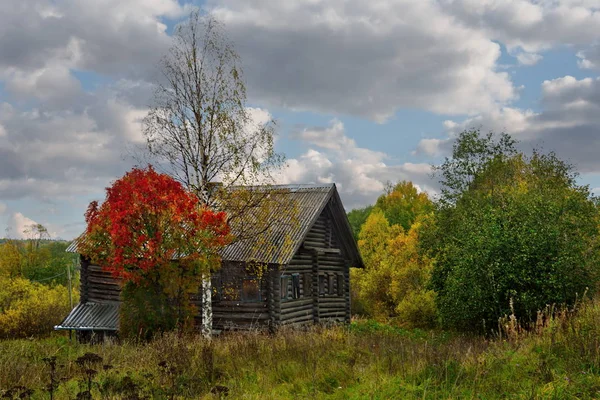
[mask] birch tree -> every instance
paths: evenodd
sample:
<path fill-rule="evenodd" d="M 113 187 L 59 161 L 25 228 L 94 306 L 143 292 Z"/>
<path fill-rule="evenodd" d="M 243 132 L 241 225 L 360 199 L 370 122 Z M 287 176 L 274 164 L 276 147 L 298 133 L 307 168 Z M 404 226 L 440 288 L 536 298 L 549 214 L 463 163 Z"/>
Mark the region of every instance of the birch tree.
<path fill-rule="evenodd" d="M 177 26 L 173 36 L 173 45 L 159 65 L 164 78 L 157 86 L 154 97 L 154 104 L 143 122 L 145 138 L 150 155 L 170 174 L 198 196 L 202 204 L 212 208 L 221 206 L 219 196 L 228 190 L 214 190 L 227 187 L 272 182 L 271 172 L 280 167 L 283 161 L 282 157 L 274 151 L 274 121 L 260 122 L 253 120 L 252 112 L 246 105 L 246 90 L 241 67 L 241 61 L 222 24 L 210 15 L 203 15 L 196 11 L 191 13 L 187 21 Z M 202 333 L 208 337 L 212 328 L 212 312 L 210 278 L 208 274 L 203 278 L 202 291 Z M 252 202 L 238 206 L 237 211 L 228 210 L 230 223 L 243 216 L 247 208 L 256 206 L 256 196 L 252 196 Z M 257 232 L 256 227 L 247 233 L 254 236 Z"/>

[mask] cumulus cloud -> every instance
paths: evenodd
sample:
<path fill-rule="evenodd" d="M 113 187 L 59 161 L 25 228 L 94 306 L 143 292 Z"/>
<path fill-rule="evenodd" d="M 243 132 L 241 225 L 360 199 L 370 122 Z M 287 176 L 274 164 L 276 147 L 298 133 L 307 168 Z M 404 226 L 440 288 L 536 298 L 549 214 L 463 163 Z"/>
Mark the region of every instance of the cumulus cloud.
<path fill-rule="evenodd" d="M 600 6 L 597 1 L 555 0 L 548 1 L 520 0 L 441 0 L 440 3 L 445 12 L 456 17 L 459 21 L 468 26 L 478 27 L 490 38 L 504 43 L 510 51 L 519 48 L 528 53 L 535 53 L 562 44 L 585 46 L 597 40 L 600 21 Z"/>
<path fill-rule="evenodd" d="M 293 137 L 308 144 L 310 148 L 299 157 L 288 160 L 288 164 L 277 177 L 278 183 L 326 183 L 335 182 L 344 197 L 345 206 L 349 209 L 371 203 L 381 194 L 387 181 L 394 182 L 402 180 L 410 180 L 421 188 L 433 194 L 436 190 L 436 186 L 430 178 L 431 169 L 429 164 L 402 163 L 397 165 L 387 154 L 358 146 L 354 140 L 346 136 L 343 123 L 339 120 L 333 119 L 328 126 L 306 128 L 294 133 Z"/>
<path fill-rule="evenodd" d="M 543 57 L 540 55 L 535 53 L 531 53 L 519 52 L 516 56 L 517 60 L 521 65 L 530 66 L 534 65 L 541 61 Z"/>
<path fill-rule="evenodd" d="M 37 225 L 37 222 L 25 216 L 19 212 L 15 212 L 10 216 L 8 226 L 8 230 L 12 236 L 18 239 L 23 239 L 27 238 L 26 230 L 32 225 Z"/>
<path fill-rule="evenodd" d="M 38 71 L 58 61 L 72 69 L 87 70 L 120 76 L 138 77 L 147 74 L 158 58 L 167 47 L 169 42 L 166 27 L 160 18 L 176 18 L 185 14 L 189 7 L 182 7 L 177 0 L 101 0 L 90 2 L 82 2 L 78 0 L 67 0 L 51 3 L 41 0 L 7 0 L 0 5 L 0 52 L 3 56 L 0 62 L 0 68 L 14 68 L 25 71 Z"/>
<path fill-rule="evenodd" d="M 132 163 L 124 160 L 126 145 L 141 141 L 140 119 L 146 114 L 144 110 L 134 108 L 111 97 L 95 96 L 88 96 L 79 100 L 86 105 L 79 110 L 54 110 L 34 109 L 19 111 L 6 104 L 0 106 L 0 123 L 4 128 L 4 135 L 0 136 L 0 198 L 9 199 L 16 199 L 28 196 L 42 200 L 88 193 L 103 187 L 113 178 L 121 175 Z M 10 112 L 1 112 L 2 106 Z"/>
<path fill-rule="evenodd" d="M 515 98 L 517 94 L 507 73 L 498 71 L 496 63 L 500 55 L 500 46 L 483 35 L 480 29 L 456 23 L 454 17 L 443 12 L 436 2 L 399 0 L 391 1 L 336 0 L 327 2 L 287 1 L 283 2 L 231 0 L 210 0 L 206 6 L 225 22 L 244 63 L 250 94 L 269 105 L 326 113 L 359 115 L 382 123 L 401 107 L 414 107 L 447 114 L 470 114 L 492 109 Z"/>
<path fill-rule="evenodd" d="M 543 110 L 539 112 L 514 108 L 507 108 L 469 118 L 459 123 L 453 122 L 446 125 L 449 137 L 438 141 L 429 139 L 421 141 L 418 149 L 429 154 L 448 154 L 454 137 L 458 132 L 475 127 L 484 131 L 507 132 L 520 141 L 524 148 L 540 147 L 557 152 L 560 157 L 572 162 L 581 173 L 600 173 L 600 160 L 597 154 L 600 147 L 600 135 L 597 130 L 600 123 L 600 78 L 579 79 L 569 76 L 559 78 L 545 81 L 541 84 Z"/>

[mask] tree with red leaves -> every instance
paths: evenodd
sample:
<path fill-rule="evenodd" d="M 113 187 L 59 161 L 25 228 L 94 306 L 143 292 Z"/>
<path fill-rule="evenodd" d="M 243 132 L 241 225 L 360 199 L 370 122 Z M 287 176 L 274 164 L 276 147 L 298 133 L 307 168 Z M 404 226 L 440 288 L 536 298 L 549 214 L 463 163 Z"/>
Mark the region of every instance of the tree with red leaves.
<path fill-rule="evenodd" d="M 91 203 L 85 215 L 87 224 L 86 240 L 81 246 L 82 253 L 90 257 L 92 262 L 100 265 L 115 276 L 123 279 L 123 306 L 121 310 L 121 333 L 150 338 L 155 332 L 179 328 L 187 329 L 193 325 L 193 318 L 197 311 L 191 302 L 189 297 L 197 294 L 202 281 L 202 276 L 221 265 L 218 251 L 230 241 L 230 232 L 225 213 L 212 211 L 199 203 L 198 197 L 184 189 L 182 185 L 167 175 L 158 173 L 150 166 L 145 169 L 135 168 L 107 188 L 106 200 L 100 206 L 95 201 Z"/>

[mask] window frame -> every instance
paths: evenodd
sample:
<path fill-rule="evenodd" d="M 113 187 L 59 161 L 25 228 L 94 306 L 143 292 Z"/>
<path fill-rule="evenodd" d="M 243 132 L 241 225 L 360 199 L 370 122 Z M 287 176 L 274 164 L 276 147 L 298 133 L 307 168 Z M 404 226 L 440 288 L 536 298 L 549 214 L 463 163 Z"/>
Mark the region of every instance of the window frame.
<path fill-rule="evenodd" d="M 336 295 L 337 295 L 337 292 L 334 292 L 334 283 L 335 285 L 334 278 L 334 274 L 330 273 L 327 274 L 327 279 L 328 287 L 327 294 L 331 296 Z"/>
<path fill-rule="evenodd" d="M 325 274 L 319 274 L 318 277 L 318 291 L 319 289 L 318 295 L 321 296 L 325 296 L 326 293 L 325 288 Z"/>
<path fill-rule="evenodd" d="M 303 275 L 303 297 L 308 297 L 312 296 L 312 274 L 309 272 L 304 272 Z"/>
<path fill-rule="evenodd" d="M 293 273 L 291 276 L 292 280 L 291 278 L 292 288 L 291 299 L 295 300 L 301 298 L 300 281 L 300 274 L 298 273 Z"/>
<path fill-rule="evenodd" d="M 337 294 L 339 297 L 343 297 L 345 296 L 345 292 L 344 288 L 345 284 L 345 278 L 343 273 L 338 273 L 337 276 Z"/>
<path fill-rule="evenodd" d="M 286 301 L 291 299 L 289 287 L 290 275 L 281 274 L 280 279 L 280 300 L 282 301 Z M 285 291 L 285 296 L 284 293 L 284 289 Z"/>

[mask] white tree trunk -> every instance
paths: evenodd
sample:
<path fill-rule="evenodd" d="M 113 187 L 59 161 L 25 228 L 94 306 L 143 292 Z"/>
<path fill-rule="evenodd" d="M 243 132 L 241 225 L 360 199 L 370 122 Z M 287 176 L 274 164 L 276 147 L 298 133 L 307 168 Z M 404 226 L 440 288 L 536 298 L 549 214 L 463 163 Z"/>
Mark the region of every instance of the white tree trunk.
<path fill-rule="evenodd" d="M 204 338 L 209 339 L 211 338 L 212 332 L 213 312 L 212 314 L 212 298 L 211 296 L 212 292 L 210 274 L 203 274 L 202 285 L 201 317 L 202 317 L 201 332 Z"/>

